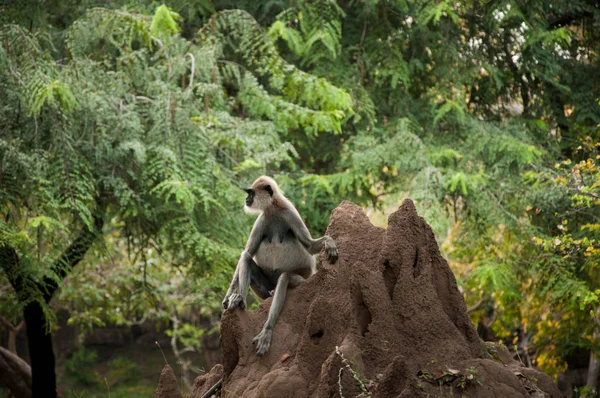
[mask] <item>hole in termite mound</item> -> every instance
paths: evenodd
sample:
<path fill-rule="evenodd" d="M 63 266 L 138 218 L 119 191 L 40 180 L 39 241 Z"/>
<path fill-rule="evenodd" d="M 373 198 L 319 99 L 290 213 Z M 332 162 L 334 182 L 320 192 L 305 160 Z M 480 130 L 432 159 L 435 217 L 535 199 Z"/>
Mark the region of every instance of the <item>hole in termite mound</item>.
<path fill-rule="evenodd" d="M 372 316 L 361 294 L 360 300 L 358 305 L 357 316 L 357 323 L 358 323 L 361 335 L 364 336 L 368 330 L 369 326 L 372 321 Z"/>
<path fill-rule="evenodd" d="M 384 270 L 383 274 L 384 280 L 390 300 L 393 300 L 393 294 L 394 288 L 397 282 L 397 278 L 393 268 L 392 267 L 389 260 L 386 259 L 384 262 Z"/>
<path fill-rule="evenodd" d="M 324 332 L 323 329 L 319 329 L 315 331 L 311 333 L 310 332 L 310 337 L 313 342 L 317 342 L 324 336 Z"/>

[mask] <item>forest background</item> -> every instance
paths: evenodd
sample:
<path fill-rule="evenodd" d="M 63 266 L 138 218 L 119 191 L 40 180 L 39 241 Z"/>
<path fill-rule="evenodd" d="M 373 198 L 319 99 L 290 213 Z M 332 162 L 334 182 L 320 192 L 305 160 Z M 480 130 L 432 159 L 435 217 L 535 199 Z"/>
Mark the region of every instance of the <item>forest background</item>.
<path fill-rule="evenodd" d="M 163 351 L 172 356 L 187 388 L 199 370 L 203 340 L 218 333 L 221 300 L 253 220 L 243 215 L 243 188 L 260 174 L 273 175 L 302 214 L 314 236 L 324 233 L 331 211 L 345 198 L 363 206 L 376 224 L 385 226 L 385 216 L 409 196 L 432 228 L 463 292 L 470 315 L 483 339 L 504 342 L 519 359 L 558 378 L 578 366 L 585 370 L 574 396 L 591 396 L 598 387 L 600 347 L 600 168 L 600 7 L 594 0 L 340 1 L 226 1 L 58 0 L 7 1 L 0 4 L 0 313 L 4 346 L 15 352 L 17 338 L 27 324 L 28 353 L 17 353 L 32 362 L 34 391 L 52 391 L 56 378 L 50 333 L 59 331 L 58 311 L 68 314 L 63 323 L 77 327 L 76 342 L 104 326 L 156 325 L 170 337 Z M 142 386 L 135 362 L 120 356 L 97 371 L 98 354 L 79 344 L 78 349 L 57 352 L 59 387 L 65 395 L 106 396 L 150 396 L 154 388 Z"/>

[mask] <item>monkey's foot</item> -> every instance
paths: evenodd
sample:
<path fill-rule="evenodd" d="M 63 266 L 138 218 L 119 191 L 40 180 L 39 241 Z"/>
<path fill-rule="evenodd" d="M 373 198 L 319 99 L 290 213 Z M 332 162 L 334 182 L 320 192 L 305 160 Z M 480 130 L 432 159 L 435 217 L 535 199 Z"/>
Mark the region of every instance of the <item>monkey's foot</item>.
<path fill-rule="evenodd" d="M 223 302 L 223 307 L 226 309 L 230 309 L 232 310 L 239 306 L 242 310 L 246 308 L 246 303 L 242 296 L 236 293 L 232 293 L 232 294 L 225 298 Z"/>
<path fill-rule="evenodd" d="M 335 264 L 337 261 L 339 257 L 339 253 L 334 240 L 333 239 L 329 237 L 329 239 L 325 242 L 324 249 L 328 260 L 331 264 Z"/>
<path fill-rule="evenodd" d="M 256 344 L 257 355 L 260 356 L 264 355 L 269 349 L 272 337 L 272 329 L 263 329 L 253 340 L 253 344 Z"/>

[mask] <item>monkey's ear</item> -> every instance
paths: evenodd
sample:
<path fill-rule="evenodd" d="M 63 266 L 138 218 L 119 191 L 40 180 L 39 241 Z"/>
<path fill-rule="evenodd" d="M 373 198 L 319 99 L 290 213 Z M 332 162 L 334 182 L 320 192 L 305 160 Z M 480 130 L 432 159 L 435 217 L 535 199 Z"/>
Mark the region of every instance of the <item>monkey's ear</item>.
<path fill-rule="evenodd" d="M 272 198 L 273 194 L 273 190 L 270 185 L 266 185 L 265 188 L 265 189 L 269 194 Z"/>

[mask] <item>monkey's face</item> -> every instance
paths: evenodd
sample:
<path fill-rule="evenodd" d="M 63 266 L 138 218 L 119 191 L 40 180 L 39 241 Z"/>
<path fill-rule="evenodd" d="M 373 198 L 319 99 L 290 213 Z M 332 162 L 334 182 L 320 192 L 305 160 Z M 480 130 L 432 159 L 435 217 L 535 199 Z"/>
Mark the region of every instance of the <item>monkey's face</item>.
<path fill-rule="evenodd" d="M 255 190 L 254 190 L 250 188 L 246 189 L 242 189 L 248 194 L 245 200 L 245 202 L 246 206 L 251 207 L 254 201 L 255 195 Z"/>
<path fill-rule="evenodd" d="M 246 212 L 251 213 L 259 213 L 265 210 L 268 206 L 272 205 L 274 192 L 273 187 L 269 184 L 259 183 L 255 182 L 252 186 L 253 187 L 243 190 L 248 194 L 245 200 L 245 208 Z"/>

